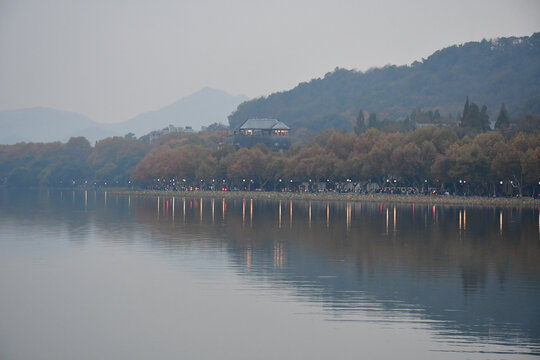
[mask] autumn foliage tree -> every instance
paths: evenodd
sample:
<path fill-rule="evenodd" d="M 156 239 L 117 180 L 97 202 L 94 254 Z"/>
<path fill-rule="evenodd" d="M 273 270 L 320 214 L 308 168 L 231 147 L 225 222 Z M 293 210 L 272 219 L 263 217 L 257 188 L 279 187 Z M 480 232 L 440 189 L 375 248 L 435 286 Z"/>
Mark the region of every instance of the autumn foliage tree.
<path fill-rule="evenodd" d="M 135 182 L 142 187 L 178 190 L 194 189 L 285 190 L 352 189 L 343 184 L 361 185 L 356 188 L 390 188 L 397 191 L 401 188 L 413 188 L 417 191 L 433 190 L 461 194 L 493 195 L 502 194 L 532 194 L 540 183 L 540 131 L 534 128 L 535 117 L 526 117 L 520 120 L 528 126 L 528 132 L 519 132 L 518 123 L 505 131 L 471 132 L 460 138 L 452 128 L 429 126 L 406 132 L 391 132 L 370 128 L 358 134 L 341 130 L 325 130 L 307 142 L 294 145 L 286 152 L 276 152 L 262 145 L 238 149 L 224 143 L 223 132 L 180 133 L 168 135 L 150 144 L 136 139 L 115 137 L 100 141 L 93 148 L 85 138 L 73 138 L 66 143 L 23 143 L 12 145 L 0 145 L 0 183 L 9 186 L 126 186 Z M 476 114 L 473 104 L 468 104 L 467 112 Z M 479 116 L 484 111 L 478 109 Z"/>

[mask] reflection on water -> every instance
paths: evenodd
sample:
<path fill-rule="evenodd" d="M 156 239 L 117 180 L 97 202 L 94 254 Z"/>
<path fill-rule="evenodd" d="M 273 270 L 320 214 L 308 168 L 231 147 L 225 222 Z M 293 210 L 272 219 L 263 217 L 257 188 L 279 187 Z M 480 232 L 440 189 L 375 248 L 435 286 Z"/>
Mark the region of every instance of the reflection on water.
<path fill-rule="evenodd" d="M 13 290 L 17 277 L 6 276 L 17 266 L 10 259 L 34 255 L 52 247 L 59 258 L 74 241 L 88 252 L 95 247 L 109 249 L 111 245 L 122 254 L 155 254 L 160 264 L 182 264 L 184 277 L 194 272 L 200 276 L 222 276 L 223 280 L 207 283 L 196 303 L 205 303 L 204 289 L 218 289 L 214 295 L 233 310 L 237 321 L 254 316 L 249 305 L 262 294 L 269 307 L 280 305 L 310 320 L 303 330 L 306 338 L 315 327 L 322 333 L 341 323 L 338 333 L 344 337 L 366 330 L 370 343 L 385 342 L 390 336 L 398 343 L 417 336 L 423 340 L 414 343 L 415 352 L 406 352 L 406 345 L 398 346 L 393 356 L 417 355 L 421 358 L 466 358 L 485 358 L 540 354 L 540 214 L 538 209 L 467 208 L 414 204 L 296 201 L 260 201 L 251 199 L 197 198 L 159 196 L 155 198 L 125 197 L 91 191 L 64 193 L 50 192 L 18 194 L 2 193 L 0 207 L 0 219 L 2 228 L 0 286 Z M 299 355 L 322 356 L 321 347 L 333 348 L 329 343 L 312 344 L 313 352 L 303 349 L 303 334 L 290 334 L 300 344 Z M 132 287 L 141 286 L 134 280 L 117 285 L 126 291 L 116 295 L 129 306 Z M 0 324 L 0 347 L 5 344 L 11 324 Z M 221 312 L 216 311 L 207 326 L 222 327 Z M 242 325 L 263 328 L 278 316 L 274 311 L 262 323 Z M 294 316 L 283 319 L 282 328 L 298 328 Z M 246 340 L 260 345 L 264 340 L 248 330 Z M 170 284 L 158 291 L 169 291 L 172 284 L 186 284 L 174 274 Z M 237 277 L 242 284 L 236 288 L 220 287 L 222 283 L 234 282 Z M 0 295 L 0 316 L 10 303 Z M 165 318 L 149 326 L 169 326 Z M 76 272 L 81 269 L 74 263 L 65 272 Z M 84 272 L 90 283 L 94 283 L 92 273 Z M 140 276 L 151 269 L 143 267 L 136 275 Z M 239 307 L 227 302 L 234 297 Z M 224 341 L 235 342 L 224 333 Z M 44 236 L 49 243 L 36 241 Z M 33 297 L 30 287 L 26 296 Z M 57 239 L 68 239 L 67 245 Z M 145 308 L 150 313 L 158 310 Z"/>

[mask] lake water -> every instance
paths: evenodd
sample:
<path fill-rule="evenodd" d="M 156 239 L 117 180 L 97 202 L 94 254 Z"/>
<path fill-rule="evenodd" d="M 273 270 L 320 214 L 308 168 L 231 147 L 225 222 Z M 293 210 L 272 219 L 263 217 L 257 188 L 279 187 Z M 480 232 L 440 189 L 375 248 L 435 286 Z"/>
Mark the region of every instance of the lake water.
<path fill-rule="evenodd" d="M 172 197 L 146 198 L 131 196 L 115 196 L 101 192 L 50 191 L 36 192 L 0 192 L 0 359 L 220 359 L 495 359 L 540 358 L 540 217 L 538 209 L 469 208 L 385 203 L 231 200 Z"/>

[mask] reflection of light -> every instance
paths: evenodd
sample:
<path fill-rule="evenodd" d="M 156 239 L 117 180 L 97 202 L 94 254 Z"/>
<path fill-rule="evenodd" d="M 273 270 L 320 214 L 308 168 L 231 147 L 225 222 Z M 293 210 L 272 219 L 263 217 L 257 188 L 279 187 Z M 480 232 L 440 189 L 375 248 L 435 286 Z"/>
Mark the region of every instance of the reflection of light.
<path fill-rule="evenodd" d="M 87 191 L 85 191 L 85 211 L 87 208 Z"/>
<path fill-rule="evenodd" d="M 462 212 L 463 211 L 459 210 L 459 230 L 463 229 L 462 228 Z"/>
<path fill-rule="evenodd" d="M 128 208 L 132 207 L 131 206 L 131 202 L 130 195 L 128 195 Z"/>
<path fill-rule="evenodd" d="M 311 210 L 312 212 L 311 205 L 311 200 L 309 203 L 308 216 L 309 222 L 309 226 L 311 229 Z"/>
<path fill-rule="evenodd" d="M 412 215 L 414 219 L 415 206 L 414 202 L 412 205 Z"/>
<path fill-rule="evenodd" d="M 253 215 L 253 199 L 250 199 L 250 225 L 252 225 Z"/>
<path fill-rule="evenodd" d="M 329 221 L 330 213 L 329 204 L 327 201 L 327 227 L 329 227 Z"/>
<path fill-rule="evenodd" d="M 222 218 L 224 222 L 225 219 L 226 205 L 225 198 L 223 198 L 222 201 Z"/>
<path fill-rule="evenodd" d="M 292 199 L 290 202 L 290 227 L 292 227 L 293 213 L 293 208 Z"/>
<path fill-rule="evenodd" d="M 396 231 L 396 207 L 394 207 L 393 212 L 393 229 L 395 233 Z"/>
<path fill-rule="evenodd" d="M 75 200 L 75 191 L 72 191 L 72 201 L 74 204 Z"/>
<path fill-rule="evenodd" d="M 388 225 L 389 219 L 389 211 L 387 207 L 386 210 L 386 232 L 388 235 L 388 227 L 389 223 Z"/>
<path fill-rule="evenodd" d="M 183 200 L 183 220 L 185 224 L 186 210 L 186 201 L 184 197 Z"/>
<path fill-rule="evenodd" d="M 202 224 L 203 214 L 203 200 L 204 199 L 200 198 L 200 221 Z"/>
<path fill-rule="evenodd" d="M 107 205 L 107 191 L 105 191 L 104 196 L 104 204 L 106 208 Z"/>
<path fill-rule="evenodd" d="M 346 214 L 346 220 L 347 230 L 349 229 L 351 221 L 351 207 L 350 203 L 347 203 Z"/>
<path fill-rule="evenodd" d="M 213 198 L 211 203 L 212 213 L 212 224 L 214 224 L 215 215 L 215 211 L 214 200 Z"/>
<path fill-rule="evenodd" d="M 159 219 L 160 209 L 160 198 L 158 195 L 157 202 L 157 213 Z"/>
<path fill-rule="evenodd" d="M 175 211 L 175 198 L 173 195 L 172 202 L 172 219 L 174 223 Z"/>
<path fill-rule="evenodd" d="M 502 210 L 500 210 L 500 234 L 502 234 L 503 224 L 503 217 Z"/>
<path fill-rule="evenodd" d="M 274 267 L 278 268 L 283 266 L 285 262 L 285 258 L 284 249 L 282 243 L 280 243 L 276 242 L 275 244 L 274 242 Z"/>
<path fill-rule="evenodd" d="M 463 213 L 463 230 L 466 230 L 466 211 L 464 208 Z"/>
<path fill-rule="evenodd" d="M 247 248 L 246 251 L 246 265 L 249 269 L 251 266 L 251 258 L 252 252 L 251 248 Z"/>
<path fill-rule="evenodd" d="M 346 213 L 346 220 L 347 230 L 349 226 L 349 220 L 350 222 L 349 215 L 349 205 L 347 202 Z"/>
<path fill-rule="evenodd" d="M 281 228 L 282 213 L 281 206 L 281 199 L 279 202 L 279 208 L 278 213 L 279 215 L 278 214 L 279 221 L 278 219 L 279 224 L 279 228 Z"/>

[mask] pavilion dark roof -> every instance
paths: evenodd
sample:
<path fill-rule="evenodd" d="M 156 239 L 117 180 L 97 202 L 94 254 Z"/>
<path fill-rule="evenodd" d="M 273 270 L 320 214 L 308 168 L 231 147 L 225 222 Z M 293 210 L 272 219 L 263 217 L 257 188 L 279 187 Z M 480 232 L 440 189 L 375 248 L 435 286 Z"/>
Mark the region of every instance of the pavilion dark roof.
<path fill-rule="evenodd" d="M 239 127 L 239 129 L 254 129 L 267 130 L 291 130 L 288 126 L 282 122 L 276 119 L 249 119 L 242 123 Z"/>

